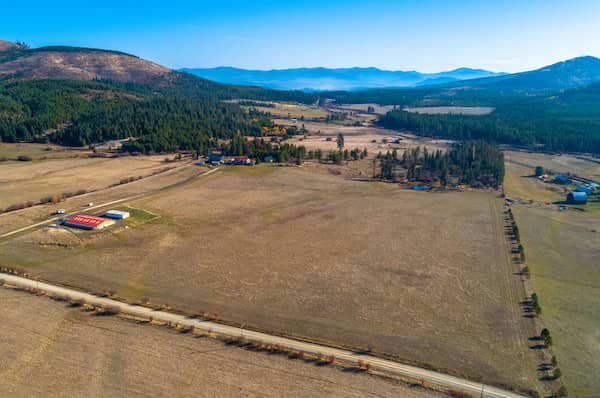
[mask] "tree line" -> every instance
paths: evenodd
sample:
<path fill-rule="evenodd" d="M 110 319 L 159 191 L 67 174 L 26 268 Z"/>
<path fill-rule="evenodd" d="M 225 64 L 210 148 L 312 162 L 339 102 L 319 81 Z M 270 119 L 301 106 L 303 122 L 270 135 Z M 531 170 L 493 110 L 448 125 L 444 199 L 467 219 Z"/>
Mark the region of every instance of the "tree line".
<path fill-rule="evenodd" d="M 454 182 L 460 184 L 467 184 L 474 187 L 492 187 L 497 188 L 502 183 L 504 176 L 504 160 L 502 152 L 495 146 L 482 141 L 466 141 L 452 145 L 451 149 L 445 152 L 438 150 L 430 152 L 427 148 L 417 147 L 405 150 L 401 156 L 394 150 L 385 154 L 378 154 L 380 165 L 380 178 L 392 180 L 396 178 L 396 167 L 400 167 L 406 170 L 406 179 L 410 182 L 420 181 L 425 183 L 438 182 L 442 188 Z"/>

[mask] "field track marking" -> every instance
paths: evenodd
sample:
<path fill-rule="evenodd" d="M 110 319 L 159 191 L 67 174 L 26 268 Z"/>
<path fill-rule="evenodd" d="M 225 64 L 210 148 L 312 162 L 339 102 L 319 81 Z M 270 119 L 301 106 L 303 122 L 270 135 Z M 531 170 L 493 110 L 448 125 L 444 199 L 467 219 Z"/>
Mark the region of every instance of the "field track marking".
<path fill-rule="evenodd" d="M 254 331 L 189 317 L 122 302 L 108 298 L 101 297 L 75 290 L 8 274 L 1 274 L 0 278 L 5 280 L 8 284 L 22 288 L 37 289 L 53 295 L 64 296 L 69 296 L 74 300 L 83 299 L 87 303 L 101 307 L 118 307 L 122 313 L 145 319 L 151 318 L 162 321 L 195 328 L 203 332 L 236 338 L 243 338 L 264 343 L 283 346 L 289 349 L 308 353 L 314 355 L 320 355 L 335 356 L 336 360 L 352 363 L 356 363 L 360 360 L 370 364 L 371 368 L 382 372 L 425 382 L 442 388 L 460 391 L 477 396 L 488 398 L 522 398 L 526 396 L 514 392 L 449 375 L 365 354 L 318 344 L 301 341 Z"/>

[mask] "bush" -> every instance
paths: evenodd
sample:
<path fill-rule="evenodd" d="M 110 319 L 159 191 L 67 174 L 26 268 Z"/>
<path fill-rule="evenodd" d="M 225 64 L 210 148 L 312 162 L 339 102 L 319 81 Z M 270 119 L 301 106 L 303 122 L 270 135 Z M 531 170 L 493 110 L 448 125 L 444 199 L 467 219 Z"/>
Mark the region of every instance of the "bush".
<path fill-rule="evenodd" d="M 107 306 L 103 308 L 102 312 L 99 313 L 99 315 L 105 315 L 110 316 L 119 314 L 121 311 L 119 307 L 117 306 Z"/>
<path fill-rule="evenodd" d="M 543 175 L 545 171 L 543 167 L 541 166 L 536 166 L 535 169 L 535 176 L 539 177 L 539 176 Z"/>
<path fill-rule="evenodd" d="M 560 368 L 556 368 L 553 373 L 553 378 L 556 379 L 560 378 L 562 376 L 562 372 L 561 372 Z"/>

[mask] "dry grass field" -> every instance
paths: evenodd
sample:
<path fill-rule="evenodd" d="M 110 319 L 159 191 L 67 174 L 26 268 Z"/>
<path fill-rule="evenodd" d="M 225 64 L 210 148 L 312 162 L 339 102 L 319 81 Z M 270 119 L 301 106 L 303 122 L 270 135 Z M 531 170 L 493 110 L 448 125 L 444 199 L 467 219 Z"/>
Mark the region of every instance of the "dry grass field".
<path fill-rule="evenodd" d="M 387 397 L 432 398 L 446 396 L 439 393 L 411 387 L 386 379 L 288 359 L 284 356 L 251 352 L 204 338 L 198 338 L 159 326 L 141 325 L 126 319 L 94 316 L 77 308 L 17 291 L 0 288 L 0 389 L 0 396 L 20 397 L 43 396 L 94 397 L 162 397 L 167 396 L 190 397 L 286 397 L 309 396 L 348 397 Z"/>
<path fill-rule="evenodd" d="M 303 117 L 308 120 L 318 119 L 327 117 L 329 113 L 327 110 L 319 107 L 299 104 L 280 102 L 264 102 L 267 104 L 274 105 L 274 107 L 268 106 L 261 107 L 259 106 L 254 108 L 261 112 L 269 113 L 274 117 L 284 117 L 297 118 L 299 119 Z M 241 108 L 247 109 L 252 108 L 248 106 L 244 106 Z"/>
<path fill-rule="evenodd" d="M 600 298 L 600 216 L 572 211 L 561 212 L 545 209 L 519 206 L 512 208 L 520 229 L 527 256 L 527 263 L 531 270 L 532 283 L 539 297 L 543 312 L 543 318 L 554 337 L 554 350 L 563 373 L 563 379 L 572 397 L 597 397 L 600 389 Z"/>
<path fill-rule="evenodd" d="M 50 144 L 43 144 L 21 143 L 16 144 L 8 143 L 0 143 L 0 159 L 14 160 L 19 156 L 28 156 L 33 160 L 49 159 L 68 158 L 79 156 L 91 152 L 80 148 L 68 148 Z"/>
<path fill-rule="evenodd" d="M 417 113 L 428 114 L 450 114 L 471 115 L 475 116 L 480 115 L 486 115 L 491 113 L 495 109 L 492 107 L 474 107 L 452 106 L 437 106 L 433 107 L 408 107 L 403 109 L 404 111 Z"/>
<path fill-rule="evenodd" d="M 394 109 L 394 105 L 381 105 L 373 103 L 363 103 L 359 104 L 339 104 L 334 107 L 344 110 L 351 110 L 355 112 L 360 112 L 367 113 L 369 107 L 373 108 L 375 114 L 382 115 Z"/>
<path fill-rule="evenodd" d="M 86 210 L 88 203 L 92 202 L 97 205 L 163 188 L 176 184 L 198 175 L 207 169 L 187 164 L 183 164 L 182 166 L 141 180 L 88 194 L 72 197 L 56 204 L 49 203 L 45 205 L 37 206 L 18 211 L 0 214 L 0 234 L 6 233 L 31 224 L 45 220 L 59 208 L 65 209 L 67 213 Z M 91 176 L 102 176 L 104 163 L 98 163 L 99 169 L 92 172 Z M 173 167 L 172 163 L 169 167 Z"/>
<path fill-rule="evenodd" d="M 501 219 L 501 200 L 493 193 L 427 193 L 406 191 L 393 184 L 361 183 L 301 169 L 264 165 L 252 168 L 231 168 L 129 204 L 161 216 L 159 220 L 139 226 L 89 234 L 81 245 L 63 247 L 40 245 L 32 233 L 0 244 L 0 261 L 30 269 L 45 279 L 89 289 L 115 289 L 120 296 L 136 301 L 145 296 L 155 303 L 167 303 L 184 311 L 217 313 L 219 318 L 251 326 L 361 348 L 372 345 L 374 352 L 385 353 L 459 375 L 524 389 L 536 388 L 535 361 L 527 343 L 531 325 L 520 314 L 519 302 L 525 294 L 509 260 Z"/>
<path fill-rule="evenodd" d="M 512 162 L 525 167 L 530 167 L 532 172 L 536 166 L 541 166 L 556 173 L 565 173 L 570 172 L 582 177 L 598 181 L 600 178 L 600 160 L 593 161 L 586 157 L 579 157 L 572 155 L 552 155 L 540 153 L 533 153 L 514 151 L 506 151 L 505 154 Z"/>
<path fill-rule="evenodd" d="M 506 194 L 509 198 L 525 200 L 542 201 L 549 203 L 565 200 L 567 194 L 571 189 L 567 186 L 563 186 L 551 183 L 546 183 L 538 179 L 533 176 L 534 170 L 530 168 L 511 162 L 509 156 L 506 156 L 504 189 Z"/>
<path fill-rule="evenodd" d="M 6 162 L 0 163 L 0 208 L 29 201 L 37 202 L 44 197 L 82 190 L 89 191 L 108 187 L 113 184 L 118 184 L 121 179 L 140 176 L 145 177 L 169 166 L 163 162 L 164 156 L 140 157 L 102 158 L 91 158 L 85 157 L 66 159 L 52 159 L 40 161 L 22 162 Z"/>
<path fill-rule="evenodd" d="M 384 153 L 395 148 L 399 151 L 414 147 L 418 145 L 422 147 L 426 146 L 430 150 L 434 150 L 438 149 L 445 150 L 447 147 L 448 141 L 415 136 L 405 132 L 401 132 L 375 127 L 353 126 L 345 126 L 328 123 L 315 123 L 308 122 L 303 123 L 310 134 L 305 137 L 301 136 L 295 136 L 288 141 L 297 145 L 303 145 L 308 149 L 337 150 L 336 139 L 339 133 L 344 134 L 345 148 L 349 149 L 356 148 L 367 148 L 368 152 L 372 155 L 376 154 L 380 151 Z M 275 122 L 283 124 L 289 124 L 289 121 L 275 119 Z M 397 139 L 401 140 L 397 145 L 392 142 Z"/>
<path fill-rule="evenodd" d="M 599 380 L 596 376 L 600 371 L 600 314 L 598 310 L 600 302 L 600 270 L 598 266 L 600 255 L 600 232 L 600 215 L 597 210 L 598 202 L 593 200 L 584 206 L 567 206 L 569 210 L 560 212 L 555 208 L 547 208 L 535 206 L 513 206 L 513 211 L 520 230 L 531 274 L 532 286 L 539 295 L 543 313 L 543 318 L 554 336 L 554 347 L 564 379 L 571 396 L 582 397 L 595 397 L 600 388 Z M 561 173 L 570 172 L 593 179 L 600 170 L 595 162 L 566 155 L 554 155 L 507 151 L 505 190 L 508 196 L 539 201 L 565 200 L 565 192 L 558 193 L 554 190 L 571 190 L 573 187 L 562 187 L 551 184 L 545 184 L 534 179 L 521 176 L 531 174 L 536 164 Z"/>

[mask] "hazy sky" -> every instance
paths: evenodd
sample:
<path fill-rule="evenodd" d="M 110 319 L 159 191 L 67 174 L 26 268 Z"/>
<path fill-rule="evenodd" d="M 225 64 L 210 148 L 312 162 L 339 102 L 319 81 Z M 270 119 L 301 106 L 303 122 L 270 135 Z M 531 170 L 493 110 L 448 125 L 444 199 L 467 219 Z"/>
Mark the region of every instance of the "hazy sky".
<path fill-rule="evenodd" d="M 535 68 L 561 60 L 582 55 L 600 56 L 600 0 L 433 1 L 376 0 L 370 1 L 335 0 L 271 1 L 158 1 L 102 0 L 86 6 L 84 1 L 30 1 L 24 2 L 10 1 L 0 7 L 0 39 L 22 40 L 34 47 L 59 44 L 105 48 L 125 51 L 173 68 L 227 66 L 261 69 L 322 66 L 329 67 L 371 66 L 394 70 L 442 71 L 464 66 L 510 72 Z"/>

